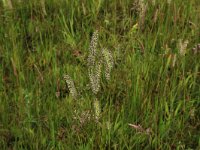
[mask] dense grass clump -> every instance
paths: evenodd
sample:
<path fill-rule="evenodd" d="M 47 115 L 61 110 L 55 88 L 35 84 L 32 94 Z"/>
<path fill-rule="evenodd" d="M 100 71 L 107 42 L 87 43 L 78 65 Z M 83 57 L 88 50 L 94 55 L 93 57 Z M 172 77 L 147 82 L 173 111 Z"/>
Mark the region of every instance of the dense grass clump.
<path fill-rule="evenodd" d="M 0 4 L 0 107 L 0 149 L 4 150 L 11 149 L 96 149 L 160 149 L 200 149 L 200 0 L 194 0 L 80 0 L 31 0 L 27 1 L 19 0 L 2 0 Z"/>

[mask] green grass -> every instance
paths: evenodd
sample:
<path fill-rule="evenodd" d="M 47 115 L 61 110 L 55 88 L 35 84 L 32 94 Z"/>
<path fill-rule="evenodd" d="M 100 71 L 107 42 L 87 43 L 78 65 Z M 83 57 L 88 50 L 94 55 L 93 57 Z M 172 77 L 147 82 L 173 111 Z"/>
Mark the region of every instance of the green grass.
<path fill-rule="evenodd" d="M 46 16 L 39 0 L 30 0 L 25 2 L 13 1 L 12 10 L 0 0 L 0 125 L 0 149 L 73 149 L 87 150 L 94 149 L 148 149 L 178 149 L 200 149 L 200 47 L 197 54 L 193 54 L 193 48 L 200 43 L 200 0 L 174 0 L 169 4 L 163 0 L 156 0 L 155 5 L 149 0 L 144 21 L 138 12 L 140 5 L 133 5 L 133 0 L 45 0 Z M 100 102 L 101 114 L 98 123 L 92 116 L 95 112 L 93 105 L 95 98 L 88 86 L 89 81 L 87 69 L 87 60 L 92 32 L 99 30 L 99 39 L 98 44 L 100 48 L 106 47 L 112 52 L 114 59 L 114 67 L 111 73 L 111 80 L 107 82 L 104 75 L 101 79 L 101 88 L 96 97 Z M 69 93 L 63 77 L 66 73 L 71 76 L 80 95 L 78 99 L 74 100 Z M 187 51 L 185 55 L 179 54 L 179 39 L 188 40 Z M 136 129 L 128 124 L 140 125 L 141 129 Z M 176 55 L 176 63 L 172 63 Z M 55 95 L 59 92 L 60 96 Z"/>

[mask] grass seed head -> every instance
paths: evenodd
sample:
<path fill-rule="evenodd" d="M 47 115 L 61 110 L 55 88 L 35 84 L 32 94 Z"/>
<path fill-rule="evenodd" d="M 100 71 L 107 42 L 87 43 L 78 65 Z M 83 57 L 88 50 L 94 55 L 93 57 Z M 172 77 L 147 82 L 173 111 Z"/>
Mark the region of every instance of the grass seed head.
<path fill-rule="evenodd" d="M 70 76 L 68 75 L 64 75 L 64 78 L 66 82 L 69 89 L 70 93 L 74 99 L 77 99 L 78 93 L 77 95 L 77 91 L 75 87 L 74 82 Z"/>
<path fill-rule="evenodd" d="M 90 45 L 90 54 L 94 56 L 96 56 L 97 50 L 98 39 L 99 33 L 98 35 L 98 30 L 96 30 L 93 34 Z"/>
<path fill-rule="evenodd" d="M 97 122 L 98 121 L 100 117 L 101 111 L 100 107 L 100 103 L 96 98 L 94 102 L 95 118 Z"/>
<path fill-rule="evenodd" d="M 112 56 L 111 52 L 104 48 L 102 51 L 103 58 L 104 58 L 105 72 L 105 76 L 107 80 L 110 80 L 110 74 L 114 64 L 113 60 L 113 56 Z"/>
<path fill-rule="evenodd" d="M 100 88 L 100 84 L 101 70 L 102 66 L 101 62 L 98 62 L 98 64 L 94 66 L 89 67 L 88 71 L 89 73 L 90 84 L 93 92 L 95 94 L 97 94 Z"/>
<path fill-rule="evenodd" d="M 178 47 L 179 49 L 179 54 L 183 56 L 186 54 L 187 46 L 188 44 L 188 40 L 183 41 L 182 39 L 179 39 Z"/>
<path fill-rule="evenodd" d="M 90 45 L 88 60 L 88 70 L 90 83 L 92 90 L 94 94 L 97 94 L 100 88 L 100 79 L 101 75 L 102 61 L 97 50 L 98 38 L 98 31 L 95 31 L 93 34 Z"/>

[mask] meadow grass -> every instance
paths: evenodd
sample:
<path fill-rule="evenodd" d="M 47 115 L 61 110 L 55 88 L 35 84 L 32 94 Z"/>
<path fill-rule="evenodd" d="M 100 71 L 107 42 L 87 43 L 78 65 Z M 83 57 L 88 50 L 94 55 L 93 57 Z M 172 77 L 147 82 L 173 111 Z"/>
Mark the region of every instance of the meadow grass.
<path fill-rule="evenodd" d="M 176 0 L 172 1 L 166 0 L 82 0 L 48 0 L 10 1 L 2 0 L 0 4 L 0 126 L 0 149 L 4 150 L 11 149 L 73 149 L 87 150 L 94 149 L 139 149 L 157 149 L 161 150 L 170 149 L 200 149 L 200 45 L 200 0 Z M 100 90 L 94 94 L 90 86 L 90 79 L 88 75 L 88 66 L 87 62 L 92 35 L 97 29 L 99 34 L 98 45 L 99 50 L 107 48 L 112 55 L 114 63 L 109 81 L 104 73 L 100 78 Z M 66 77 L 70 80 L 71 85 L 75 86 L 78 95 L 75 100 L 72 92 L 65 81 Z"/>

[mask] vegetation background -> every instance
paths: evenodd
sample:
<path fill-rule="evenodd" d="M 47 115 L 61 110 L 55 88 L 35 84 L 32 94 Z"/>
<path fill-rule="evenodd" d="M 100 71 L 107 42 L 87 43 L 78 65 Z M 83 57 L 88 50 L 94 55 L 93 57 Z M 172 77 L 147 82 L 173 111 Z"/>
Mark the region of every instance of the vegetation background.
<path fill-rule="evenodd" d="M 0 136 L 0 149 L 34 149 L 106 149 L 180 149 L 200 149 L 200 26 L 200 0 L 84 0 L 1 0 L 0 5 Z M 113 55 L 114 63 L 110 81 L 106 81 L 104 74 L 101 78 L 101 87 L 97 97 L 100 104 L 99 118 L 96 122 L 94 115 L 97 110 L 93 105 L 94 97 L 88 84 L 89 80 L 87 70 L 87 59 L 92 35 L 97 29 L 99 33 L 98 49 L 107 47 Z M 80 97 L 74 101 L 63 78 L 65 74 L 70 75 L 73 80 Z"/>

